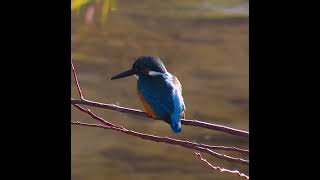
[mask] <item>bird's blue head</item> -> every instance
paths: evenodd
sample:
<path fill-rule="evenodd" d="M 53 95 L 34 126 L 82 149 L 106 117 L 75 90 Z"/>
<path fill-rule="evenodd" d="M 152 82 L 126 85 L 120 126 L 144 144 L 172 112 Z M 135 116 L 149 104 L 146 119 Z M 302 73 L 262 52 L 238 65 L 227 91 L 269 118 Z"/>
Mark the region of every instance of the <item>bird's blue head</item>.
<path fill-rule="evenodd" d="M 157 57 L 153 56 L 141 56 L 135 61 L 131 69 L 118 74 L 112 77 L 111 80 L 116 79 L 122 78 L 133 75 L 136 75 L 140 77 L 166 73 L 167 71 L 164 65 L 161 60 Z"/>

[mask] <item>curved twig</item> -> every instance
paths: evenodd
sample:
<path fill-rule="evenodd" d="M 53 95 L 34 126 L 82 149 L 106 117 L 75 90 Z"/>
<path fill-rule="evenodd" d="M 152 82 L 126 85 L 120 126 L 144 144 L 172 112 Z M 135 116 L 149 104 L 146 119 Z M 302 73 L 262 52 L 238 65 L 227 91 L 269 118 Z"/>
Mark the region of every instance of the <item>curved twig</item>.
<path fill-rule="evenodd" d="M 194 152 L 197 156 L 203 163 L 211 168 L 211 169 L 218 170 L 221 172 L 227 172 L 225 173 L 235 174 L 246 179 L 249 179 L 249 176 L 245 175 L 245 174 L 240 172 L 237 170 L 231 170 L 219 167 L 220 166 L 214 166 L 201 156 L 201 154 L 199 153 Z"/>
<path fill-rule="evenodd" d="M 112 126 L 97 124 L 93 124 L 78 122 L 73 122 L 72 120 L 71 124 L 75 125 L 79 125 L 93 127 L 97 127 L 106 129 L 110 129 L 114 130 L 134 136 L 147 140 L 153 141 L 156 142 L 161 142 L 174 145 L 177 145 L 191 149 L 197 150 L 208 154 L 219 159 L 222 159 L 231 162 L 239 163 L 243 165 L 249 165 L 249 161 L 241 158 L 237 158 L 233 157 L 223 154 L 218 153 L 210 149 L 195 145 L 197 143 L 191 143 L 187 141 L 184 141 L 171 138 L 167 137 L 168 136 L 164 137 L 159 136 L 146 134 L 127 129 L 123 127 Z M 97 115 L 91 115 L 94 114 L 90 111 L 87 111 L 88 115 L 89 114 L 95 119 L 100 119 L 100 117 L 95 116 Z"/>

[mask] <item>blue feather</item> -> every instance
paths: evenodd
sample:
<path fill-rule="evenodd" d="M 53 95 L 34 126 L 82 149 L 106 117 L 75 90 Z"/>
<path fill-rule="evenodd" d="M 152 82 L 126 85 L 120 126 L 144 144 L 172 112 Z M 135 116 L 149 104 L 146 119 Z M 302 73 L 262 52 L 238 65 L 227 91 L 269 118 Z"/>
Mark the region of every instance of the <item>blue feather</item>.
<path fill-rule="evenodd" d="M 181 104 L 179 97 L 176 93 L 177 93 L 177 92 L 172 96 L 174 105 L 174 110 L 172 114 L 170 116 L 170 125 L 172 129 L 175 133 L 177 133 L 181 132 L 181 123 L 180 118 L 182 110 L 183 110 Z"/>
<path fill-rule="evenodd" d="M 176 87 L 171 74 L 167 72 L 166 74 L 155 76 L 140 76 L 138 80 L 137 86 L 138 90 L 142 95 L 147 102 L 152 108 L 156 114 L 159 118 L 165 120 L 171 127 L 174 132 L 177 133 L 181 132 L 181 125 L 180 116 L 184 106 L 183 100 L 179 91 L 178 87 Z"/>

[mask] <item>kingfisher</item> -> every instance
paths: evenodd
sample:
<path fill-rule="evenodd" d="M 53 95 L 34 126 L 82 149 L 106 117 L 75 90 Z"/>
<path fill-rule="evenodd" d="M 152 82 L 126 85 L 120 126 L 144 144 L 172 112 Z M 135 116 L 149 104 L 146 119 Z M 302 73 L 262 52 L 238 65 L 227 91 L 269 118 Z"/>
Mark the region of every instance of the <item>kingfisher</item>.
<path fill-rule="evenodd" d="M 174 133 L 181 133 L 181 117 L 185 118 L 186 106 L 185 108 L 184 100 L 182 94 L 182 87 L 180 82 L 177 77 L 169 73 L 162 62 L 159 57 L 151 56 L 139 56 L 135 61 L 131 69 L 128 70 L 115 75 L 110 80 L 118 79 L 126 77 L 133 75 L 137 77 L 137 91 L 143 106 L 146 111 L 148 116 L 152 118 L 162 120 L 168 124 L 169 124 Z"/>

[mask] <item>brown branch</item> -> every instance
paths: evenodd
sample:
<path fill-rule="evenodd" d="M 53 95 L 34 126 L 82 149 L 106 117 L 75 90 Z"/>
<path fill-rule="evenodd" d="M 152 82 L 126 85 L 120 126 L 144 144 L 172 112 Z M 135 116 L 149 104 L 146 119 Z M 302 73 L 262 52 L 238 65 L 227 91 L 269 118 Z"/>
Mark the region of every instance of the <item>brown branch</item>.
<path fill-rule="evenodd" d="M 93 113 L 92 113 L 90 109 L 87 109 L 83 108 L 80 106 L 76 104 L 74 106 L 79 109 L 79 110 L 88 114 L 93 118 L 106 125 L 109 126 L 121 128 L 122 127 L 113 124 L 107 121 L 102 118 L 97 116 Z"/>
<path fill-rule="evenodd" d="M 201 156 L 201 154 L 199 153 L 194 152 L 197 156 L 203 163 L 211 168 L 211 169 L 218 170 L 221 172 L 227 172 L 225 173 L 235 174 L 246 179 L 249 179 L 249 176 L 248 176 L 243 173 L 241 173 L 237 170 L 231 170 L 219 167 L 220 166 L 214 166 Z"/>
<path fill-rule="evenodd" d="M 73 63 L 73 60 L 71 59 L 72 72 L 76 82 L 77 87 L 80 97 L 81 100 L 84 100 L 81 89 L 79 83 L 75 70 Z"/>
<path fill-rule="evenodd" d="M 234 147 L 216 146 L 209 145 L 205 144 L 201 144 L 188 141 L 184 141 L 195 146 L 203 147 L 204 148 L 213 149 L 229 151 L 233 151 L 245 154 L 248 154 L 249 152 L 250 151 Z M 86 109 L 76 104 L 74 104 L 75 107 L 79 109 L 79 110 L 88 114 L 93 118 L 104 124 L 108 126 L 111 126 L 125 129 L 124 127 L 115 125 L 107 121 L 100 117 L 99 117 L 90 111 L 90 109 Z M 180 141 L 180 140 L 173 139 L 173 140 Z"/>
<path fill-rule="evenodd" d="M 148 117 L 148 115 L 144 112 L 143 111 L 134 109 L 128 108 L 123 107 L 112 104 L 107 104 L 93 101 L 87 100 L 75 99 L 71 98 L 71 104 L 77 104 L 86 105 L 94 107 L 106 109 L 116 111 L 118 112 L 131 114 L 146 117 Z"/>
<path fill-rule="evenodd" d="M 238 136 L 245 137 L 249 137 L 249 132 L 242 130 L 240 130 L 233 128 L 221 125 L 205 122 L 197 120 L 191 120 L 183 119 L 181 120 L 182 124 L 187 125 L 199 127 L 205 128 L 209 129 L 223 132 Z"/>
<path fill-rule="evenodd" d="M 201 144 L 188 141 L 183 141 L 181 142 L 186 142 L 190 144 L 191 145 L 197 146 L 210 149 L 224 150 L 227 151 L 233 151 L 245 154 L 248 154 L 249 152 L 250 151 L 234 147 L 218 146 L 214 146 L 205 144 Z M 93 118 L 104 124 L 108 126 L 112 126 L 114 127 L 126 129 L 124 127 L 115 125 L 107 121 L 91 112 L 90 109 L 85 109 L 80 106 L 76 104 L 74 106 L 79 109 L 79 110 L 88 114 Z M 171 140 L 178 141 L 182 141 L 180 140 L 173 139 Z M 166 138 L 170 139 L 167 137 L 166 137 Z"/>
<path fill-rule="evenodd" d="M 112 104 L 108 104 L 97 102 L 92 101 L 84 99 L 75 99 L 71 98 L 71 104 L 80 104 L 100 108 L 117 111 L 118 112 L 126 113 L 150 118 L 146 113 L 140 110 L 123 107 Z M 225 126 L 215 124 L 196 120 L 193 120 L 181 119 L 181 123 L 185 125 L 200 127 L 209 129 L 223 132 L 228 133 L 234 135 L 245 137 L 249 137 L 249 132 L 232 128 Z"/>
<path fill-rule="evenodd" d="M 201 143 L 200 146 L 206 148 L 213 149 L 222 150 L 229 151 L 233 151 L 245 154 L 249 154 L 249 150 L 239 148 L 235 147 L 218 146 L 215 146 L 204 144 Z"/>
<path fill-rule="evenodd" d="M 96 124 L 92 124 L 77 122 L 71 122 L 71 124 L 78 125 L 94 127 L 98 127 L 106 129 L 111 129 L 137 137 L 147 140 L 153 141 L 156 142 L 160 142 L 175 145 L 177 145 L 191 149 L 200 151 L 211 155 L 217 158 L 225 160 L 230 162 L 234 162 L 239 163 L 243 165 L 248 165 L 249 161 L 241 158 L 237 158 L 218 153 L 208 148 L 202 147 L 201 148 L 201 144 L 191 142 L 187 141 L 179 140 L 168 137 L 164 137 L 153 135 L 146 134 L 127 129 L 119 126 L 113 126 Z M 100 122 L 104 123 L 105 120 L 101 121 L 102 118 L 97 116 L 90 111 L 83 111 L 87 113 L 92 117 Z"/>

